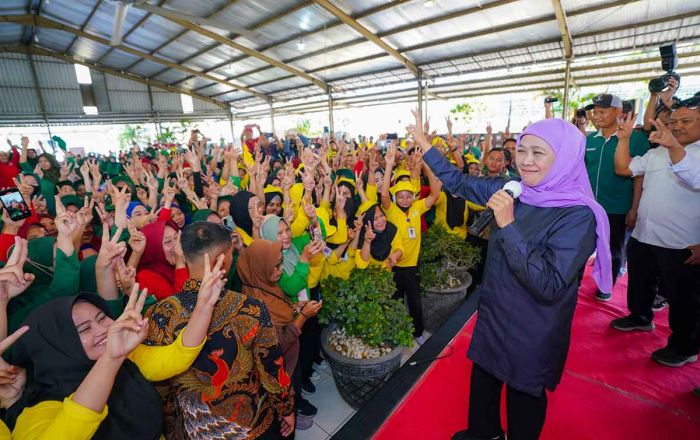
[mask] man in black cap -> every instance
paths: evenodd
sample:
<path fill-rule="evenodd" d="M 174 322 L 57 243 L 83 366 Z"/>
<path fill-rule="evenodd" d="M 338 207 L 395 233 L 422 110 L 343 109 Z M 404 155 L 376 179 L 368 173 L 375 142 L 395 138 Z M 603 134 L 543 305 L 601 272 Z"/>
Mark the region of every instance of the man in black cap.
<path fill-rule="evenodd" d="M 602 94 L 595 97 L 592 104 L 585 109 L 593 109 L 593 122 L 598 131 L 587 136 L 585 162 L 593 191 L 597 201 L 603 206 L 607 213 L 610 225 L 610 247 L 612 259 L 612 276 L 615 281 L 621 266 L 624 249 L 624 242 L 627 219 L 627 215 L 633 204 L 633 189 L 632 178 L 615 175 L 614 164 L 614 157 L 618 142 L 617 133 L 620 123 L 623 105 L 622 100 L 617 96 L 610 94 Z M 643 156 L 649 148 L 649 142 L 641 132 L 634 131 L 630 139 L 630 156 Z M 612 297 L 612 292 L 602 292 L 598 291 L 595 298 L 602 301 L 607 301 Z"/>

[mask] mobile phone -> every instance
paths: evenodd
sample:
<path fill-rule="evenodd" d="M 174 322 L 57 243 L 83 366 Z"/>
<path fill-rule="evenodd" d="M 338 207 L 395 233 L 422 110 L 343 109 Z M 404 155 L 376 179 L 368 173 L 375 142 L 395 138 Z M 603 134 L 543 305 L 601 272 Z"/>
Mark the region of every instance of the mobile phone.
<path fill-rule="evenodd" d="M 394 140 L 398 139 L 398 137 L 397 133 L 390 133 L 388 134 L 387 135 L 387 140 Z"/>
<path fill-rule="evenodd" d="M 314 222 L 309 225 L 309 232 L 313 241 L 322 241 L 323 239 L 322 232 L 318 223 Z"/>
<path fill-rule="evenodd" d="M 558 102 L 558 98 L 550 97 L 546 97 L 544 101 L 546 103 L 551 103 Z"/>
<path fill-rule="evenodd" d="M 9 188 L 0 192 L 0 200 L 7 211 L 11 220 L 16 221 L 28 218 L 31 216 L 31 210 L 24 200 L 21 194 L 17 188 Z"/>
<path fill-rule="evenodd" d="M 226 229 L 230 231 L 235 231 L 236 227 L 235 223 L 231 215 L 230 215 L 223 217 L 222 220 L 223 225 Z"/>

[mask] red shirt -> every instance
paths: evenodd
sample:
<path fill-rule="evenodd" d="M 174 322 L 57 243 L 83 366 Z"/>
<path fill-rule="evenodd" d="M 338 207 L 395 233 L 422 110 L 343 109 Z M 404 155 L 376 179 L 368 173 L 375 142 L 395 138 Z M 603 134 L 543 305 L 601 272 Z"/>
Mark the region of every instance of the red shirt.
<path fill-rule="evenodd" d="M 147 269 L 138 270 L 136 278 L 141 289 L 148 288 L 148 293 L 155 296 L 159 300 L 166 298 L 180 292 L 189 277 L 188 269 L 186 268 L 177 268 L 175 271 L 175 280 L 170 280 L 160 273 Z"/>
<path fill-rule="evenodd" d="M 19 164 L 20 156 L 19 151 L 13 147 L 12 150 L 12 158 L 6 163 L 0 163 L 0 188 L 8 188 L 16 186 L 12 179 L 17 177 L 20 172 Z"/>

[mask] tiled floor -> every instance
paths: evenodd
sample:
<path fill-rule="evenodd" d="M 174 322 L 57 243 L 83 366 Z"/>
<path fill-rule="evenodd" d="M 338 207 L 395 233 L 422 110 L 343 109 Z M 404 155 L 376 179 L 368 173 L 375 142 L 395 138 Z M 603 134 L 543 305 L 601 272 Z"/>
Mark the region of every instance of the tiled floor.
<path fill-rule="evenodd" d="M 297 431 L 295 437 L 298 440 L 325 440 L 330 438 L 357 412 L 343 400 L 338 391 L 329 368 L 327 371 L 320 370 L 318 371 L 321 376 L 321 380 L 315 384 L 316 388 L 316 392 L 312 395 L 305 396 L 312 404 L 318 408 L 318 413 L 314 418 L 314 424 L 310 429 L 302 431 Z M 401 358 L 402 366 L 406 361 L 419 347 L 415 344 L 412 348 L 405 348 Z"/>

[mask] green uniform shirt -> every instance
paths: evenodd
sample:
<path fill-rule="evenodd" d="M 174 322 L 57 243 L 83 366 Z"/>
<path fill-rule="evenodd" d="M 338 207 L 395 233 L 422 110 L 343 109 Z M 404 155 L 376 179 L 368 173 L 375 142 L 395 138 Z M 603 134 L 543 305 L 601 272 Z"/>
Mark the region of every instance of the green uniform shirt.
<path fill-rule="evenodd" d="M 596 199 L 602 206 L 608 214 L 626 214 L 631 209 L 632 201 L 632 178 L 615 175 L 614 166 L 614 157 L 618 142 L 618 137 L 614 134 L 607 140 L 600 131 L 588 135 L 586 143 L 585 163 L 593 192 Z M 640 132 L 633 130 L 630 140 L 630 157 L 643 156 L 649 148 L 649 143 L 646 137 Z"/>

